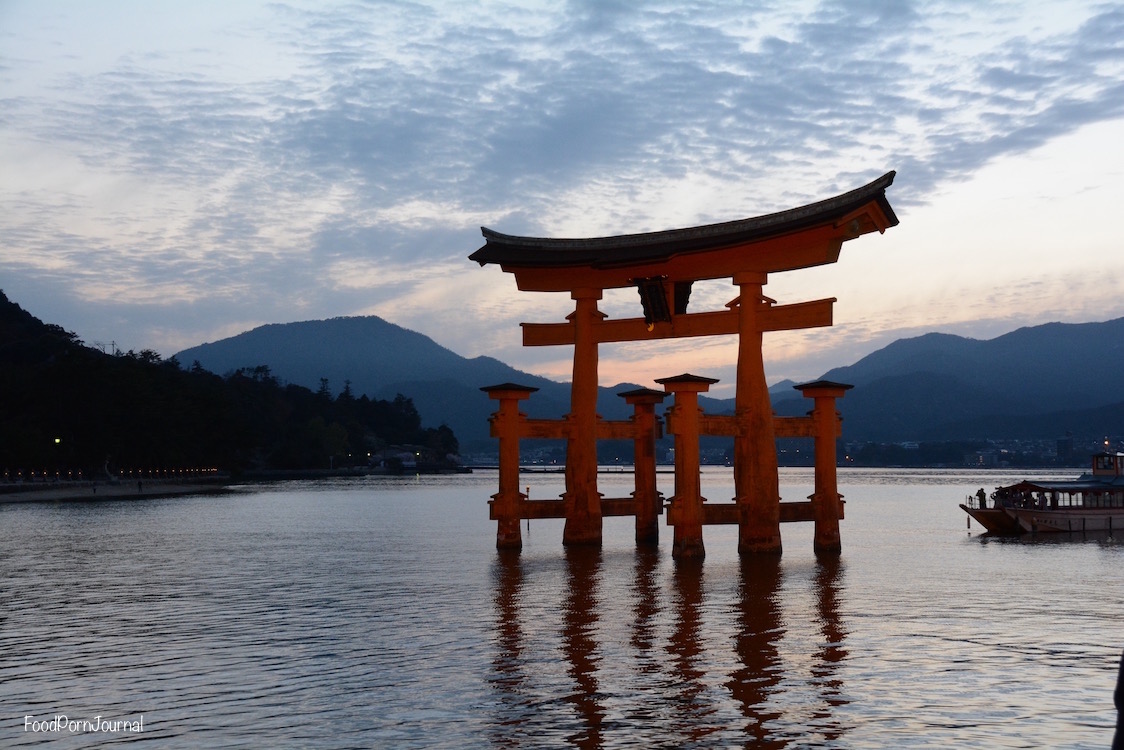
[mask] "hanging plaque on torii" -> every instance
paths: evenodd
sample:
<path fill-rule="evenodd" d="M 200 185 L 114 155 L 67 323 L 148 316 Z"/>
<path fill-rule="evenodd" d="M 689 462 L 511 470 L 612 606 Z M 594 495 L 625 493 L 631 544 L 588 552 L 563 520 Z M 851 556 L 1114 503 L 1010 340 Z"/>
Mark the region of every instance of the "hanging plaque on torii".
<path fill-rule="evenodd" d="M 840 424 L 833 403 L 849 386 L 821 381 L 797 387 L 816 404 L 809 417 L 779 418 L 773 415 L 765 375 L 762 350 L 762 333 L 832 325 L 833 298 L 780 305 L 762 293 L 769 274 L 837 262 L 843 242 L 899 223 L 885 195 L 896 173 L 890 172 L 862 187 L 809 205 L 754 218 L 669 231 L 582 239 L 517 237 L 482 228 L 486 244 L 468 257 L 482 265 L 495 264 L 513 275 L 521 291 L 569 292 L 576 308 L 565 323 L 542 324 L 522 323 L 525 346 L 570 345 L 574 350 L 570 413 L 562 420 L 529 420 L 518 411 L 518 402 L 534 391 L 511 383 L 484 388 L 501 406 L 492 420 L 492 434 L 500 440 L 500 491 L 493 497 L 491 515 L 498 522 L 497 547 L 520 547 L 519 518 L 565 517 L 563 544 L 600 544 L 603 515 L 636 515 L 638 542 L 653 542 L 651 508 L 662 509 L 654 480 L 655 460 L 642 455 L 656 440 L 661 426 L 649 414 L 667 392 L 676 396 L 666 425 L 676 440 L 675 493 L 669 505 L 668 524 L 675 528 L 674 556 L 702 556 L 701 526 L 710 523 L 738 523 L 740 553 L 780 553 L 780 522 L 814 519 L 816 552 L 830 554 L 840 551 L 838 523 L 843 507 L 836 488 L 834 447 Z M 607 422 L 596 415 L 599 344 L 714 335 L 739 336 L 734 416 L 706 416 L 697 409 L 697 395 L 716 381 L 688 374 L 659 379 L 665 390 L 630 396 L 637 415 L 627 422 Z M 518 491 L 518 439 L 533 437 L 566 439 L 566 490 L 560 500 L 534 501 Z M 816 490 L 808 503 L 780 503 L 776 437 L 816 438 Z M 698 491 L 698 439 L 701 434 L 733 436 L 735 497 L 730 504 L 705 503 Z M 636 490 L 631 498 L 604 499 L 597 489 L 597 439 L 632 437 L 637 446 Z M 737 288 L 737 297 L 721 311 L 689 312 L 692 283 L 728 277 Z M 611 320 L 597 308 L 605 289 L 637 287 L 642 316 Z"/>

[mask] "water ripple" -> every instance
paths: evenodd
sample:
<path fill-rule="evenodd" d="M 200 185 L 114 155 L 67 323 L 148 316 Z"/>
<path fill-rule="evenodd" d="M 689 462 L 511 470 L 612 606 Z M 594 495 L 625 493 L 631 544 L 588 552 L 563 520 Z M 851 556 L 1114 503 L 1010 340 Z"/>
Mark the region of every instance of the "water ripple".
<path fill-rule="evenodd" d="M 1003 544 L 966 534 L 954 502 L 982 482 L 977 475 L 914 476 L 884 472 L 845 478 L 848 509 L 840 561 L 816 561 L 807 525 L 786 526 L 783 558 L 738 559 L 735 529 L 708 527 L 706 561 L 680 564 L 670 558 L 668 533 L 659 549 L 635 550 L 630 521 L 608 518 L 602 549 L 562 548 L 558 522 L 535 522 L 520 554 L 496 553 L 485 504 L 495 476 L 411 481 L 292 484 L 229 495 L 147 501 L 0 505 L 0 705 L 0 747 L 86 747 L 103 740 L 156 747 L 649 747 L 873 748 L 1107 746 L 1113 727 L 1111 691 L 1124 634 L 1121 546 L 1110 540 Z M 44 721 L 60 714 L 76 719 L 145 720 L 143 733 L 25 732 L 24 716 Z M 788 473 L 786 496 L 806 495 L 810 474 Z M 727 490 L 728 476 L 716 474 L 715 498 Z"/>

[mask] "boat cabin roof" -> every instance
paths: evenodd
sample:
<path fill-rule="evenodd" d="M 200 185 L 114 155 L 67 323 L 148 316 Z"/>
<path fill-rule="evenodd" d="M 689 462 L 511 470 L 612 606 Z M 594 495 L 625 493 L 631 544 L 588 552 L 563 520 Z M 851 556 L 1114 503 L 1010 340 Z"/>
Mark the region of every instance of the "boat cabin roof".
<path fill-rule="evenodd" d="M 1100 491 L 1124 489 L 1124 452 L 1102 452 L 1092 456 L 1092 471 L 1074 479 L 1052 480 L 1024 480 L 1015 484 L 997 488 L 1011 492 L 1063 492 L 1067 493 Z"/>
<path fill-rule="evenodd" d="M 1124 476 L 1116 477 L 1099 477 L 1089 474 L 1085 474 L 1078 478 L 1069 480 L 1025 480 L 1013 485 L 1006 486 L 999 489 L 1017 492 L 1054 492 L 1067 493 L 1107 491 L 1118 489 L 1124 489 Z"/>

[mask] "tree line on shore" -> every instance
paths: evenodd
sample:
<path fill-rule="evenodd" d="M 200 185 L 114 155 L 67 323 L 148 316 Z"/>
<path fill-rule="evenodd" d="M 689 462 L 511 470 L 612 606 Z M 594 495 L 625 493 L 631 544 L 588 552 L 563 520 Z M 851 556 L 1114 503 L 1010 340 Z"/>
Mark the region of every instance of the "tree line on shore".
<path fill-rule="evenodd" d="M 102 477 L 109 471 L 212 467 L 225 471 L 329 469 L 368 464 L 368 458 L 391 446 L 405 445 L 439 463 L 458 451 L 457 439 L 449 427 L 425 428 L 411 400 L 400 395 L 389 402 L 352 394 L 349 383 L 334 397 L 325 379 L 318 390 L 280 382 L 264 364 L 219 376 L 195 364 L 184 369 L 176 359 L 163 359 L 152 350 L 107 353 L 86 345 L 60 326 L 43 323 L 0 294 L 0 470 L 12 477 L 21 471 L 58 472 L 81 471 L 86 478 Z"/>

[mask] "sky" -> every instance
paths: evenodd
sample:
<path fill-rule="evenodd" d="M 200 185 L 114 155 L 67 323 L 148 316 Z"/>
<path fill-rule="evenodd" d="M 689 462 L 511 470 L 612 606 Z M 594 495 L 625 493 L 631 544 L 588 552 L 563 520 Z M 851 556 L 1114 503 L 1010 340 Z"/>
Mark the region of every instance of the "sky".
<path fill-rule="evenodd" d="M 265 324 L 371 314 L 426 335 L 462 356 L 490 355 L 529 373 L 569 380 L 570 347 L 522 347 L 519 322 L 561 322 L 574 306 L 568 295 L 518 292 L 510 274 L 466 260 L 483 243 L 480 226 L 519 236 L 591 237 L 670 229 L 757 216 L 827 198 L 897 170 L 888 195 L 901 224 L 845 244 L 837 264 L 771 275 L 764 292 L 781 304 L 835 296 L 834 327 L 765 334 L 767 379 L 811 380 L 899 339 L 936 331 L 986 339 L 1032 324 L 1107 320 L 1124 316 L 1121 212 L 1124 178 L 1124 3 L 835 0 L 831 2 L 616 1 L 534 2 L 342 2 L 0 0 L 0 289 L 31 313 L 107 350 L 153 350 L 164 356 Z M 732 396 L 736 336 L 601 346 L 600 384 L 640 383 L 686 371 L 723 380 L 712 393 Z M 696 283 L 692 310 L 719 309 L 737 295 L 731 281 Z M 640 315 L 636 290 L 607 291 L 600 308 L 613 318 Z"/>

